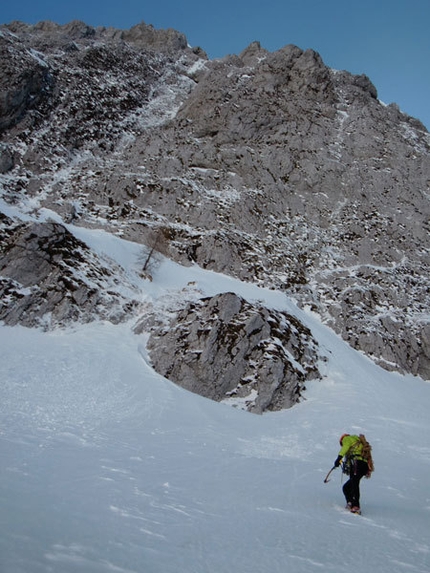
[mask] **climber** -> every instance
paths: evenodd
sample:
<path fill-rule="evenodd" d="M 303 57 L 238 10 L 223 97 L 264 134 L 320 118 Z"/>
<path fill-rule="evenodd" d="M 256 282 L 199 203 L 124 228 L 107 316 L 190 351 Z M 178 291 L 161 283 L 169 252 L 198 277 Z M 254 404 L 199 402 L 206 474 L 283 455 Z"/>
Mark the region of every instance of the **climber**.
<path fill-rule="evenodd" d="M 347 507 L 352 513 L 361 513 L 360 506 L 360 481 L 363 476 L 369 477 L 373 469 L 373 462 L 371 456 L 371 448 L 363 435 L 355 435 L 343 434 L 339 440 L 341 448 L 337 457 L 334 463 L 334 467 L 340 467 L 343 458 L 345 458 L 343 465 L 343 471 L 349 475 L 349 479 L 343 486 L 343 492 L 345 496 Z"/>

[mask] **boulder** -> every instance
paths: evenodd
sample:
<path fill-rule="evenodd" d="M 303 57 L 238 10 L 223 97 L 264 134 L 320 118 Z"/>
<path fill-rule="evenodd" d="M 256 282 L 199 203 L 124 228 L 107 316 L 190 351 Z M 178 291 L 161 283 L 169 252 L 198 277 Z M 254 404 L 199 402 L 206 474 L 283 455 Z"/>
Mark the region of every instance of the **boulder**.
<path fill-rule="evenodd" d="M 163 326 L 153 330 L 148 343 L 151 361 L 157 371 L 186 389 L 216 401 L 224 401 L 237 405 L 255 413 L 278 410 L 290 407 L 299 401 L 306 381 L 320 376 L 317 364 L 320 357 L 318 345 L 307 328 L 288 313 L 270 310 L 260 305 L 250 303 L 233 293 L 225 293 L 191 303 L 176 316 L 167 327 Z"/>

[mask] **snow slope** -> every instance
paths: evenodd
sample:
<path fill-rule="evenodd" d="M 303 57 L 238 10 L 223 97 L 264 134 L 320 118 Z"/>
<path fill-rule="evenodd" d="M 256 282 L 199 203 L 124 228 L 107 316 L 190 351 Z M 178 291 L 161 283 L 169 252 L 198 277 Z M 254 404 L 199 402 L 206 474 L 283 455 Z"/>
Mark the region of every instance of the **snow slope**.
<path fill-rule="evenodd" d="M 250 300 L 263 300 L 269 307 L 284 308 L 300 317 L 313 331 L 328 358 L 321 366 L 326 378 L 309 384 L 304 401 L 290 410 L 258 416 L 190 394 L 154 373 L 145 353 L 146 334 L 132 334 L 133 323 L 117 325 L 99 322 L 51 332 L 0 326 L 0 572 L 5 573 L 133 572 L 138 573 L 244 573 L 376 571 L 380 573 L 423 572 L 430 571 L 430 459 L 429 382 L 384 371 L 347 345 L 310 314 L 297 309 L 284 295 L 194 267 L 183 268 L 165 260 L 155 272 L 153 283 L 142 280 L 135 271 L 142 248 L 101 232 L 68 227 L 93 248 L 121 263 L 133 284 L 141 290 L 142 304 L 151 303 L 161 312 L 194 289 L 195 295 L 234 291 Z M 330 484 L 322 483 L 338 452 L 338 437 L 344 432 L 364 432 L 373 446 L 376 470 L 371 480 L 362 482 L 362 518 L 344 511 L 340 471 L 333 472 Z"/>

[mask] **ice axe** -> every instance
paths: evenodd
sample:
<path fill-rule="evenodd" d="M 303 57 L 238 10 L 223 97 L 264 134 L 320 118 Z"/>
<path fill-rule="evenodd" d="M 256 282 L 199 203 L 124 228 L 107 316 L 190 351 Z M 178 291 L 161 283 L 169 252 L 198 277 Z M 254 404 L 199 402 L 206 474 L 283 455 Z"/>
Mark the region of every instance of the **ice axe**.
<path fill-rule="evenodd" d="M 326 476 L 324 480 L 324 483 L 328 483 L 330 480 L 329 481 L 329 476 L 330 476 L 334 469 L 336 469 L 336 466 L 333 466 L 330 470 Z"/>

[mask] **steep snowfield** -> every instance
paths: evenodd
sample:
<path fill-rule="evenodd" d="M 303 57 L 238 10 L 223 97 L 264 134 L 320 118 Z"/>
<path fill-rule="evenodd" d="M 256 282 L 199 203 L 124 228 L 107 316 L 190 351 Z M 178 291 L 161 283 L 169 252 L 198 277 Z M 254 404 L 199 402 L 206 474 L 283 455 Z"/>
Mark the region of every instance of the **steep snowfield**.
<path fill-rule="evenodd" d="M 165 260 L 154 273 L 154 282 L 145 282 L 136 272 L 141 248 L 103 233 L 68 227 L 93 248 L 122 264 L 129 279 L 142 292 L 142 305 L 152 304 L 163 313 L 178 299 L 200 289 L 205 295 L 232 290 L 245 297 L 297 314 L 312 330 L 328 359 L 321 367 L 326 377 L 307 386 L 306 400 L 290 410 L 258 416 L 190 394 L 154 373 L 144 352 L 146 336 L 132 334 L 133 323 L 118 325 L 98 322 L 49 333 L 17 327 L 0 327 L 0 570 L 4 573 L 134 572 L 139 573 L 259 573 L 331 571 L 424 572 L 430 571 L 430 453 L 430 383 L 384 371 L 346 345 L 311 314 L 299 310 L 285 296 L 193 267 L 184 269 Z M 338 437 L 344 432 L 364 432 L 373 446 L 376 470 L 371 480 L 362 482 L 362 517 L 344 511 L 340 471 L 333 472 L 330 484 L 322 483 L 338 452 Z"/>

